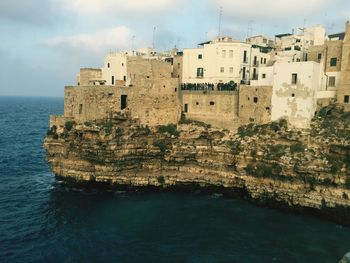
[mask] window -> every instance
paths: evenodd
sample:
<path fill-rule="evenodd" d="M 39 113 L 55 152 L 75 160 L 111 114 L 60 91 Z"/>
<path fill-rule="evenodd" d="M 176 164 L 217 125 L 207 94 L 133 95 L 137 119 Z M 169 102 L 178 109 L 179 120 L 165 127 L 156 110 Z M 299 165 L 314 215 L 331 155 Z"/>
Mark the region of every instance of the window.
<path fill-rule="evenodd" d="M 267 59 L 265 57 L 264 60 L 264 64 L 266 64 Z"/>
<path fill-rule="evenodd" d="M 126 76 L 123 76 L 123 80 L 126 81 Z"/>
<path fill-rule="evenodd" d="M 184 104 L 184 112 L 187 113 L 188 111 L 188 104 Z"/>
<path fill-rule="evenodd" d="M 204 69 L 202 68 L 197 68 L 197 78 L 202 78 L 204 75 Z"/>
<path fill-rule="evenodd" d="M 199 102 L 196 102 L 196 105 L 199 105 Z"/>
<path fill-rule="evenodd" d="M 318 55 L 318 60 L 321 60 L 322 56 L 322 54 L 320 52 Z"/>
<path fill-rule="evenodd" d="M 203 57 L 203 55 L 202 54 L 198 54 L 198 59 L 202 59 Z"/>
<path fill-rule="evenodd" d="M 226 58 L 226 50 L 222 50 L 222 58 Z"/>
<path fill-rule="evenodd" d="M 177 88 L 175 88 L 175 92 L 177 92 Z"/>
<path fill-rule="evenodd" d="M 233 50 L 230 50 L 229 53 L 229 57 L 232 58 L 233 58 Z"/>
<path fill-rule="evenodd" d="M 330 66 L 336 66 L 337 64 L 337 58 L 331 58 L 330 61 Z"/>
<path fill-rule="evenodd" d="M 121 95 L 121 110 L 125 109 L 127 106 L 127 95 Z"/>
<path fill-rule="evenodd" d="M 246 78 L 246 67 L 243 67 L 242 70 L 242 79 L 245 80 Z"/>
<path fill-rule="evenodd" d="M 263 80 L 264 79 L 266 79 L 266 74 L 264 72 L 262 75 Z"/>
<path fill-rule="evenodd" d="M 123 68 L 124 64 L 124 63 L 121 64 Z"/>
<path fill-rule="evenodd" d="M 349 95 L 345 95 L 344 98 L 344 103 L 349 103 Z"/>
<path fill-rule="evenodd" d="M 263 58 L 261 57 L 260 63 L 263 64 Z"/>
<path fill-rule="evenodd" d="M 253 101 L 255 102 L 253 103 L 257 103 L 258 101 L 258 97 L 254 97 Z"/>
<path fill-rule="evenodd" d="M 330 76 L 329 79 L 328 86 L 331 87 L 335 87 L 335 85 L 336 77 L 334 76 Z"/>
<path fill-rule="evenodd" d="M 229 70 L 230 73 L 233 73 L 233 67 L 230 67 Z"/>
<path fill-rule="evenodd" d="M 114 77 L 113 75 L 111 81 L 112 85 L 114 85 Z"/>
<path fill-rule="evenodd" d="M 79 114 L 82 114 L 83 108 L 83 104 L 79 104 Z"/>
<path fill-rule="evenodd" d="M 288 51 L 292 50 L 292 47 L 287 47 L 283 50 Z"/>
<path fill-rule="evenodd" d="M 245 49 L 243 57 L 243 62 L 246 63 L 247 63 L 247 52 Z"/>
<path fill-rule="evenodd" d="M 109 64 L 108 62 L 107 67 L 110 68 L 110 63 Z"/>
<path fill-rule="evenodd" d="M 216 104 L 215 103 L 214 101 L 210 101 L 210 105 L 212 106 Z"/>
<path fill-rule="evenodd" d="M 221 67 L 220 70 L 221 73 L 224 73 L 224 67 Z"/>
<path fill-rule="evenodd" d="M 295 73 L 293 73 L 292 76 L 291 84 L 297 84 L 297 74 Z"/>
<path fill-rule="evenodd" d="M 254 65 L 257 65 L 257 56 L 254 56 Z"/>
<path fill-rule="evenodd" d="M 295 97 L 295 93 L 291 93 L 293 94 L 290 96 Z"/>

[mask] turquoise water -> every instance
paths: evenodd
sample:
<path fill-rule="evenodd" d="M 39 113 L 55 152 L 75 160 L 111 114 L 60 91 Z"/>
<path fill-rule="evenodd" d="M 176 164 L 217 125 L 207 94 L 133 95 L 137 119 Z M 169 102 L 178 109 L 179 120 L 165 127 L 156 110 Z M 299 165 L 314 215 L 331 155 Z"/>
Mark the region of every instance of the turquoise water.
<path fill-rule="evenodd" d="M 73 187 L 55 179 L 46 163 L 42 144 L 48 125 L 50 113 L 61 114 L 64 100 L 48 98 L 0 98 L 0 262 L 337 262 L 350 248 L 350 229 L 315 217 L 287 214 L 271 209 L 258 207 L 244 200 L 225 198 L 217 194 L 206 195 L 198 192 L 186 193 L 138 191 L 128 192 L 114 190 Z"/>

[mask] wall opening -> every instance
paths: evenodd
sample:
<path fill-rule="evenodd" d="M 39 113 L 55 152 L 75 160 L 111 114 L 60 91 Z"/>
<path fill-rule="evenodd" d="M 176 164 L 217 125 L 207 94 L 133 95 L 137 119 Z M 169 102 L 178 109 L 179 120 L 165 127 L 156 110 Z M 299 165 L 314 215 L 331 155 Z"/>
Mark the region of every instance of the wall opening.
<path fill-rule="evenodd" d="M 214 101 L 210 101 L 210 105 L 212 106 L 216 104 L 215 103 Z"/>
<path fill-rule="evenodd" d="M 79 104 L 79 114 L 82 114 L 83 108 L 83 104 Z"/>
<path fill-rule="evenodd" d="M 255 102 L 253 103 L 258 103 L 258 97 L 254 97 L 253 101 Z"/>
<path fill-rule="evenodd" d="M 112 81 L 112 85 L 114 85 L 114 76 L 112 76 L 111 83 Z"/>
<path fill-rule="evenodd" d="M 344 103 L 349 103 L 349 95 L 345 95 L 344 98 Z"/>
<path fill-rule="evenodd" d="M 126 76 L 123 76 L 123 80 L 126 81 Z"/>
<path fill-rule="evenodd" d="M 121 110 L 125 109 L 127 106 L 127 95 L 121 95 Z"/>
<path fill-rule="evenodd" d="M 184 104 L 184 112 L 187 113 L 188 111 L 188 104 Z"/>
<path fill-rule="evenodd" d="M 297 74 L 295 73 L 293 73 L 292 76 L 291 84 L 297 84 Z"/>
<path fill-rule="evenodd" d="M 337 58 L 331 58 L 330 61 L 330 66 L 332 67 L 337 65 Z"/>

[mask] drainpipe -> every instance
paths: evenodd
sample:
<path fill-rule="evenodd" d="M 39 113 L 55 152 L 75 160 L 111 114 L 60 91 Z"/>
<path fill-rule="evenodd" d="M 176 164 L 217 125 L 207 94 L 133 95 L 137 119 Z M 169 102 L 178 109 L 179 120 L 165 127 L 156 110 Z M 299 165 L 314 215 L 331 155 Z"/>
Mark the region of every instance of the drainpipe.
<path fill-rule="evenodd" d="M 329 76 L 326 74 L 327 60 L 328 51 L 328 47 L 327 45 L 325 51 L 324 66 L 324 74 L 326 77 L 326 90 L 328 90 L 328 80 Z"/>

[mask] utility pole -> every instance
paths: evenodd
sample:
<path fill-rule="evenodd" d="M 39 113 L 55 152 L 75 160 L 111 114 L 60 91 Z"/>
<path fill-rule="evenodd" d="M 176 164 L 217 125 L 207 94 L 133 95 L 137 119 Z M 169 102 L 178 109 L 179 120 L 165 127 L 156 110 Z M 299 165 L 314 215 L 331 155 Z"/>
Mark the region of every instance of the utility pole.
<path fill-rule="evenodd" d="M 221 26 L 222 20 L 223 8 L 224 7 L 220 6 L 219 19 L 218 35 L 219 38 L 221 35 Z"/>
<path fill-rule="evenodd" d="M 153 31 L 153 37 L 152 44 L 152 48 L 155 49 L 155 36 L 156 26 L 154 26 Z"/>

